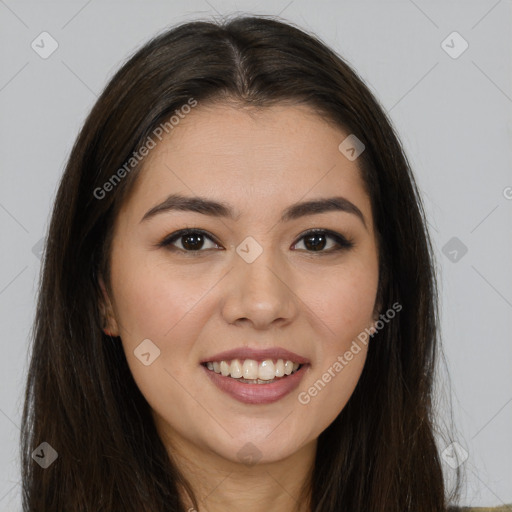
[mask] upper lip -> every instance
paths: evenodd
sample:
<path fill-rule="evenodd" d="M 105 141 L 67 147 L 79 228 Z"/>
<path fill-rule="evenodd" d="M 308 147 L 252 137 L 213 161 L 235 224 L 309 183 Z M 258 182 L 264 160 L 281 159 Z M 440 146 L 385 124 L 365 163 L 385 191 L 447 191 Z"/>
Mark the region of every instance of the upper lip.
<path fill-rule="evenodd" d="M 221 352 L 205 358 L 201 360 L 201 364 L 208 362 L 230 361 L 236 359 L 252 359 L 260 362 L 269 359 L 278 359 L 289 360 L 301 364 L 305 364 L 309 363 L 309 360 L 295 353 L 280 347 L 276 347 L 264 349 L 256 349 L 248 347 L 240 347 L 237 348 Z"/>

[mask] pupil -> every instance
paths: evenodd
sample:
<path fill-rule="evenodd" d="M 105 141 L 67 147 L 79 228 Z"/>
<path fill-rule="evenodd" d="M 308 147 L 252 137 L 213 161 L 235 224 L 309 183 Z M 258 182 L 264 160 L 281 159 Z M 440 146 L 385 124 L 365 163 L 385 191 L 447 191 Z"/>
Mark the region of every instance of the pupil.
<path fill-rule="evenodd" d="M 314 234 L 307 236 L 305 239 L 305 244 L 306 248 L 315 250 L 319 249 L 323 249 L 325 246 L 325 236 L 322 234 Z M 314 238 L 321 239 L 320 243 L 319 241 L 311 243 L 309 241 L 316 239 Z"/>
<path fill-rule="evenodd" d="M 203 240 L 202 239 L 203 234 L 188 234 L 183 237 L 184 241 L 188 240 L 192 240 L 192 243 L 183 242 L 183 245 L 185 249 L 189 249 L 196 250 L 201 248 Z"/>

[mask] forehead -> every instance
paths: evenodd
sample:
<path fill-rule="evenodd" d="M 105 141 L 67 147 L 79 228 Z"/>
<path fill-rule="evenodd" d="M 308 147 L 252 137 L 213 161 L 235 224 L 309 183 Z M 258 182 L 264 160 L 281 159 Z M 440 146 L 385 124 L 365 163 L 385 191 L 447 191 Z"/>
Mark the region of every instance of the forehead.
<path fill-rule="evenodd" d="M 204 106 L 200 104 L 187 114 L 157 146 L 146 156 L 126 208 L 143 214 L 143 209 L 151 206 L 172 193 L 201 196 L 229 202 L 240 215 L 259 216 L 281 213 L 284 206 L 301 200 L 340 195 L 357 204 L 367 218 L 371 219 L 371 208 L 357 162 L 348 160 L 337 147 L 349 134 L 329 123 L 309 106 L 275 106 L 258 109 L 235 107 L 221 104 Z"/>

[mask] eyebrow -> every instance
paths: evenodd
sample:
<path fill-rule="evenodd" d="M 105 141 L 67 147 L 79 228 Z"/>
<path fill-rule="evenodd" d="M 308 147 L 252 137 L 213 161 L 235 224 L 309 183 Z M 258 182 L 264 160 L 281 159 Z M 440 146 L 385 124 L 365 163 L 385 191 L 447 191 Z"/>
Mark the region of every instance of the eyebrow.
<path fill-rule="evenodd" d="M 210 216 L 226 218 L 236 220 L 240 217 L 240 213 L 236 212 L 229 204 L 201 197 L 185 196 L 178 194 L 171 194 L 164 201 L 148 210 L 141 219 L 141 223 L 161 213 L 172 211 L 188 211 Z M 360 209 L 346 198 L 340 196 L 312 200 L 293 204 L 284 210 L 281 217 L 280 222 L 288 222 L 308 215 L 319 214 L 331 211 L 337 211 L 349 213 L 358 217 L 367 230 L 366 221 Z"/>

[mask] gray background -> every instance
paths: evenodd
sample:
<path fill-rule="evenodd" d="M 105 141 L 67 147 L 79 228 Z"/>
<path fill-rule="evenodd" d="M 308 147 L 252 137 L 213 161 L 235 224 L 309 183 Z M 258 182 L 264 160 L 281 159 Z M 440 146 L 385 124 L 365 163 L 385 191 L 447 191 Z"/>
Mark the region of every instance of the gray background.
<path fill-rule="evenodd" d="M 29 332 L 33 319 L 40 263 L 38 245 L 46 233 L 52 201 L 69 152 L 82 122 L 109 78 L 131 52 L 162 29 L 187 19 L 237 12 L 277 14 L 317 34 L 354 66 L 386 109 L 398 131 L 423 193 L 436 252 L 442 296 L 442 334 L 450 380 L 458 442 L 469 454 L 463 465 L 467 478 L 462 504 L 493 506 L 512 502 L 512 336 L 512 179 L 510 147 L 512 94 L 511 81 L 511 1 L 327 1 L 285 0 L 242 2 L 216 0 L 176 1 L 0 1 L 0 146 L 1 150 L 0 225 L 1 240 L 0 273 L 0 314 L 2 338 L 0 409 L 0 511 L 21 510 L 18 447 Z M 58 49 L 45 60 L 30 47 L 45 30 L 58 42 Z M 455 30 L 470 44 L 458 58 L 452 58 L 440 44 Z M 441 391 L 446 394 L 446 376 L 439 380 Z M 443 462 L 448 480 L 454 469 Z M 447 40 L 455 52 L 461 42 Z"/>

